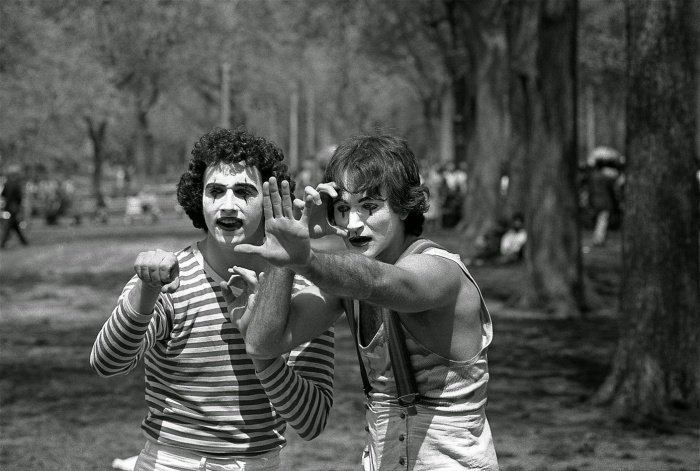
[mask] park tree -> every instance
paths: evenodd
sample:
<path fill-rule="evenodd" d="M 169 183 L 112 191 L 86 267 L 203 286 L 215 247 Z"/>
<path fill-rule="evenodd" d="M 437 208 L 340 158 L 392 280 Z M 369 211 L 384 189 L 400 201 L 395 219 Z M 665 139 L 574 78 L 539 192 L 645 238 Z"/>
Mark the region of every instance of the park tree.
<path fill-rule="evenodd" d="M 455 125 L 459 136 L 456 140 L 456 161 L 465 161 L 469 180 L 466 198 L 463 206 L 461 227 L 467 242 L 472 241 L 493 227 L 497 219 L 501 217 L 500 184 L 503 168 L 508 159 L 508 114 L 507 41 L 504 18 L 505 0 L 481 0 L 468 2 L 450 1 L 444 3 L 452 38 L 459 47 L 453 51 L 464 51 L 465 57 L 454 53 L 450 61 L 450 67 L 456 108 Z"/>
<path fill-rule="evenodd" d="M 406 2 L 399 0 L 368 2 L 361 28 L 360 46 L 362 53 L 372 58 L 384 74 L 400 77 L 410 86 L 419 100 L 423 129 L 412 132 L 412 141 L 419 141 L 416 136 L 423 136 L 423 142 L 411 142 L 419 154 L 429 160 L 450 164 L 454 162 L 454 99 L 445 66 L 449 49 L 443 48 L 443 39 L 437 30 L 434 5 L 427 1 Z"/>
<path fill-rule="evenodd" d="M 116 120 L 122 107 L 110 82 L 109 72 L 100 63 L 89 44 L 94 32 L 83 26 L 94 24 L 92 10 L 76 0 L 69 2 L 38 2 L 26 3 L 10 2 L 4 5 L 3 20 L 12 19 L 9 31 L 13 39 L 5 42 L 7 58 L 3 72 L 4 95 L 3 118 L 10 118 L 3 126 L 8 146 L 6 150 L 8 157 L 21 160 L 35 170 L 41 169 L 51 174 L 74 173 L 85 161 L 84 143 L 90 143 L 91 152 L 90 167 L 92 171 L 92 193 L 98 200 L 103 197 L 101 185 L 102 167 L 108 152 L 106 133 L 108 125 Z"/>
<path fill-rule="evenodd" d="M 578 61 L 579 117 L 580 141 L 579 139 L 579 157 L 587 156 L 597 145 L 611 146 L 618 150 L 622 151 L 624 143 L 625 101 L 625 19 L 623 2 L 607 2 L 599 0 L 580 0 L 579 5 Z"/>
<path fill-rule="evenodd" d="M 122 0 L 102 0 L 95 8 L 97 31 L 94 43 L 104 63 L 113 73 L 113 85 L 130 99 L 133 116 L 134 161 L 137 180 L 146 181 L 156 157 L 156 145 L 152 127 L 152 112 L 166 92 L 179 86 L 189 70 L 200 65 L 200 58 L 211 50 L 206 49 L 199 55 L 193 53 L 194 47 L 201 35 L 197 34 L 203 26 L 196 24 L 206 5 L 167 1 L 130 2 Z"/>
<path fill-rule="evenodd" d="M 559 317 L 577 316 L 582 302 L 580 239 L 577 221 L 578 205 L 576 188 L 577 184 L 575 62 L 576 16 L 577 0 L 558 0 L 536 1 L 510 2 L 508 9 L 510 104 L 514 148 L 522 153 L 516 155 L 514 181 L 523 197 L 524 213 L 528 234 L 525 259 L 529 278 L 529 288 L 521 301 L 522 304 L 544 308 Z"/>
<path fill-rule="evenodd" d="M 463 205 L 465 241 L 472 240 L 491 226 L 499 214 L 499 185 L 503 163 L 507 156 L 507 119 L 506 40 L 503 19 L 504 1 L 482 0 L 465 1 L 445 0 L 441 1 L 423 0 L 414 2 L 391 1 L 367 2 L 367 20 L 362 31 L 367 45 L 365 50 L 408 78 L 419 98 L 423 112 L 426 137 L 440 150 L 438 160 L 445 164 L 466 164 L 469 177 L 468 194 Z"/>
<path fill-rule="evenodd" d="M 698 156 L 697 143 L 698 122 L 698 4 L 692 0 L 627 1 L 628 41 L 627 156 L 623 245 L 623 264 L 620 327 L 621 334 L 610 375 L 598 392 L 597 401 L 609 403 L 618 416 L 635 422 L 664 421 L 673 405 L 697 409 L 700 404 L 700 274 L 698 246 L 699 221 Z"/>

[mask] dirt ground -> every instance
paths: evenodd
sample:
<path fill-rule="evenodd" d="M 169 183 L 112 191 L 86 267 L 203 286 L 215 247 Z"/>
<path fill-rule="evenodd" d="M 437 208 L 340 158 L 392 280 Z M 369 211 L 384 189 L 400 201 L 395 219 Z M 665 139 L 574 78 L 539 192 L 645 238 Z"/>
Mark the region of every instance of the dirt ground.
<path fill-rule="evenodd" d="M 102 379 L 90 370 L 88 361 L 92 343 L 130 272 L 136 253 L 147 248 L 178 249 L 200 235 L 183 220 L 166 220 L 156 225 L 139 227 L 118 225 L 50 228 L 36 225 L 30 228 L 31 247 L 0 251 L 0 469 L 5 471 L 110 470 L 112 460 L 137 454 L 143 444 L 139 424 L 144 414 L 143 379 L 139 371 L 120 378 Z M 477 267 L 472 270 L 484 292 L 493 317 L 495 336 L 489 355 L 491 377 L 487 410 L 502 471 L 601 470 L 697 471 L 700 467 L 700 420 L 696 412 L 679 414 L 670 428 L 640 429 L 613 421 L 606 409 L 592 405 L 589 399 L 606 376 L 618 331 L 614 308 L 619 282 L 619 244 L 614 233 L 612 243 L 604 249 L 594 248 L 585 255 L 587 269 L 592 274 L 596 291 L 608 306 L 577 320 L 550 320 L 545 313 L 514 308 L 508 302 L 521 287 L 522 266 Z M 325 432 L 313 442 L 303 442 L 291 430 L 283 458 L 285 470 L 357 470 L 364 434 L 361 386 L 350 335 L 344 322 L 338 322 L 337 336 L 335 404 Z M 448 247 L 459 247 L 456 234 L 442 233 L 433 236 Z"/>

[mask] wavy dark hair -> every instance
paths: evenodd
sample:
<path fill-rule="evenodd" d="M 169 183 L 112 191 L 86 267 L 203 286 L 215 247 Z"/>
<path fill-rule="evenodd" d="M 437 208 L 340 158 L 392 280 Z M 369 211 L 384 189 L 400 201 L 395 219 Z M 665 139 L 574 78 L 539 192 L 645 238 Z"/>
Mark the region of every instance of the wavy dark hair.
<path fill-rule="evenodd" d="M 404 139 L 388 135 L 359 135 L 348 138 L 339 145 L 331 157 L 324 175 L 324 182 L 336 182 L 340 189 L 352 193 L 366 192 L 371 198 L 380 197 L 382 189 L 385 189 L 389 204 L 393 211 L 401 215 L 407 214 L 404 223 L 406 232 L 417 236 L 421 235 L 425 219 L 424 214 L 428 209 L 428 189 L 421 184 L 416 157 Z"/>
<path fill-rule="evenodd" d="M 264 182 L 274 175 L 280 185 L 283 180 L 289 181 L 290 191 L 294 191 L 295 183 L 289 175 L 287 165 L 283 163 L 284 157 L 283 152 L 274 144 L 245 130 L 244 126 L 232 129 L 215 128 L 205 134 L 195 143 L 187 169 L 181 177 L 177 187 L 177 201 L 192 221 L 194 227 L 207 231 L 202 205 L 204 174 L 208 167 L 222 163 L 229 164 L 244 162 L 246 166 L 253 166 L 258 169 Z"/>

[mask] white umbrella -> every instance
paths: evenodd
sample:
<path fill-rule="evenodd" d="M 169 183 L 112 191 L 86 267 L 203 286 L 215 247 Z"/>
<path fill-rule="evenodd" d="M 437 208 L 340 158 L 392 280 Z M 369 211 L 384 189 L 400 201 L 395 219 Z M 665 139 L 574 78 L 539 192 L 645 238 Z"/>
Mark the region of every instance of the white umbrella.
<path fill-rule="evenodd" d="M 587 159 L 588 166 L 592 166 L 599 162 L 607 162 L 615 164 L 624 164 L 624 156 L 619 152 L 613 148 L 605 146 L 599 146 L 594 149 L 589 155 Z"/>

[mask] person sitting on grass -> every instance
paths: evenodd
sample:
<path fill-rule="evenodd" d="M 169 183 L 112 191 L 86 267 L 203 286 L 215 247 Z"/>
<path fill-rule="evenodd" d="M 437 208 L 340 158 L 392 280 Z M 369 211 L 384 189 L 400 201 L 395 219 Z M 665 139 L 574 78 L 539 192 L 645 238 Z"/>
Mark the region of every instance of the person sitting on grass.
<path fill-rule="evenodd" d="M 102 376 L 122 375 L 134 369 L 142 357 L 145 364 L 145 395 L 148 412 L 141 426 L 147 442 L 136 463 L 137 471 L 220 469 L 278 470 L 286 423 L 295 429 L 302 439 L 311 440 L 323 431 L 333 401 L 334 331 L 330 326 L 287 355 L 261 359 L 251 358 L 235 321 L 245 313 L 249 292 L 254 291 L 259 276 L 274 284 L 279 276 L 287 277 L 284 270 L 270 266 L 262 259 L 233 250 L 239 243 L 260 244 L 264 237 L 262 183 L 272 177 L 292 188 L 281 151 L 274 145 L 239 128 L 235 130 L 216 129 L 202 136 L 194 146 L 188 168 L 182 175 L 177 188 L 178 201 L 197 228 L 204 230 L 204 238 L 174 253 L 158 249 L 139 253 L 134 264 L 135 275 L 125 286 L 111 315 L 96 338 L 90 358 L 91 366 Z M 287 284 L 286 301 L 311 283 L 297 276 Z"/>
<path fill-rule="evenodd" d="M 354 325 L 353 331 L 366 381 L 367 448 L 363 457 L 364 470 L 499 469 L 486 413 L 488 374 L 487 348 L 492 339 L 492 322 L 480 290 L 458 256 L 421 237 L 428 197 L 421 183 L 415 157 L 404 140 L 391 136 L 357 136 L 344 141 L 332 155 L 321 186 L 305 188 L 305 209 L 297 220 L 288 185 L 279 186 L 273 177 L 263 185 L 266 236 L 263 245 L 247 243 L 236 245 L 235 252 L 261 256 L 273 264 L 291 269 L 315 284 L 307 290 L 321 296 L 310 296 L 305 304 L 297 303 L 281 313 L 270 300 L 277 300 L 287 287 L 263 279 L 256 289 L 255 300 L 242 323 L 251 355 L 263 357 L 278 354 L 328 329 L 344 311 Z M 329 253 L 315 251 L 310 238 L 334 231 L 344 235 L 346 250 Z M 394 356 L 394 340 L 404 336 L 407 357 Z M 403 389 L 411 380 L 416 384 Z"/>
<path fill-rule="evenodd" d="M 522 260 L 524 256 L 524 250 L 527 239 L 527 232 L 524 225 L 524 216 L 520 213 L 515 213 L 511 219 L 510 225 L 507 231 L 502 236 L 500 244 L 500 255 L 498 261 L 502 264 L 506 264 L 518 262 Z"/>

